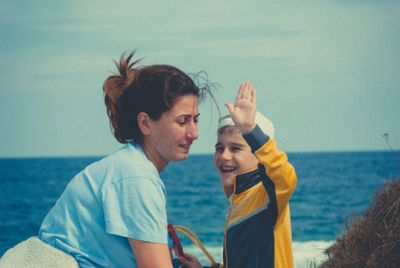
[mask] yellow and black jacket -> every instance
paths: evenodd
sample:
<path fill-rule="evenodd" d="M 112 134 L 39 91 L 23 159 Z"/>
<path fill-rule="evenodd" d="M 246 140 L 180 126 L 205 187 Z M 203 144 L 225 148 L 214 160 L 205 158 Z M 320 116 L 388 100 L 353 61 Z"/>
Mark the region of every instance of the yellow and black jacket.
<path fill-rule="evenodd" d="M 289 268 L 293 267 L 289 200 L 295 188 L 297 180 L 295 171 L 284 152 L 277 150 L 275 141 L 264 133 L 257 125 L 252 132 L 243 136 L 248 143 L 259 162 L 259 168 L 246 174 L 236 175 L 225 228 L 224 249 L 224 268 L 239 267 L 276 267 Z"/>

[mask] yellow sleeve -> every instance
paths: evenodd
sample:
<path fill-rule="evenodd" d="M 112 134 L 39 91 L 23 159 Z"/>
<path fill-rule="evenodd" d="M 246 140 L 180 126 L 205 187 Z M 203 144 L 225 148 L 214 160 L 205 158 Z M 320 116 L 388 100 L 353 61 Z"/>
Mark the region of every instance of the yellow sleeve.
<path fill-rule="evenodd" d="M 275 264 L 275 268 L 293 268 L 294 266 L 292 244 L 292 238 L 291 225 L 290 212 L 289 203 L 285 208 L 275 227 L 274 232 L 274 236 L 275 256 L 274 260 Z"/>
<path fill-rule="evenodd" d="M 255 154 L 260 163 L 264 166 L 267 174 L 270 179 L 271 179 L 275 186 L 275 192 L 276 196 L 278 213 L 277 218 L 277 224 L 279 224 L 281 216 L 284 210 L 288 203 L 291 196 L 294 191 L 297 182 L 297 178 L 294 167 L 288 162 L 287 156 L 284 152 L 280 151 L 276 148 L 276 142 L 271 138 L 265 143 L 265 144 L 255 151 Z"/>

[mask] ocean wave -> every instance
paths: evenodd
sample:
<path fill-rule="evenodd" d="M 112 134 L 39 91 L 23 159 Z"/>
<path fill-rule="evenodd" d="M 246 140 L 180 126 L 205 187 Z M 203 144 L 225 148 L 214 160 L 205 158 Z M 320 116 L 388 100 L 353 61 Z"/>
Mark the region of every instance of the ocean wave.
<path fill-rule="evenodd" d="M 211 263 L 210 262 L 206 256 L 198 246 L 194 244 L 190 244 L 192 245 L 183 245 L 183 248 L 184 252 L 192 255 L 198 258 L 202 265 L 208 265 Z M 222 263 L 223 261 L 223 250 L 222 246 L 220 246 L 204 244 L 204 246 L 207 250 L 209 253 L 217 263 Z"/>
<path fill-rule="evenodd" d="M 303 268 L 310 267 L 310 263 L 314 263 L 319 264 L 326 258 L 325 251 L 328 248 L 335 242 L 333 241 L 307 241 L 301 242 L 295 241 L 292 243 L 294 263 L 294 267 L 299 268 Z"/>
<path fill-rule="evenodd" d="M 315 262 L 316 264 L 320 264 L 326 257 L 324 253 L 327 248 L 332 245 L 334 241 L 306 241 L 302 242 L 294 241 L 292 246 L 293 248 L 294 263 L 294 267 L 299 268 L 303 268 L 310 267 L 310 264 Z M 192 244 L 193 245 L 184 245 L 184 252 L 196 256 L 203 265 L 209 265 L 210 262 L 202 251 L 196 245 Z M 205 247 L 210 254 L 214 259 L 217 263 L 222 263 L 223 257 L 222 258 L 223 250 L 222 246 L 210 245 L 204 244 Z"/>

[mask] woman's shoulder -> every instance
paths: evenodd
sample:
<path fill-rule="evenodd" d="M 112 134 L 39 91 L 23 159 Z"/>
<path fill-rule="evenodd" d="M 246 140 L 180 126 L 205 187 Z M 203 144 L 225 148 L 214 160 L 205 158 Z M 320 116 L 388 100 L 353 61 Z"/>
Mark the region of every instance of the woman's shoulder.
<path fill-rule="evenodd" d="M 128 143 L 115 152 L 94 163 L 87 168 L 89 172 L 93 173 L 97 173 L 98 175 L 103 174 L 103 176 L 111 178 L 113 182 L 114 181 L 137 177 L 144 178 L 154 179 L 158 180 L 159 176 L 157 171 L 155 167 L 147 158 L 142 149 L 140 145 L 136 145 L 132 143 Z"/>

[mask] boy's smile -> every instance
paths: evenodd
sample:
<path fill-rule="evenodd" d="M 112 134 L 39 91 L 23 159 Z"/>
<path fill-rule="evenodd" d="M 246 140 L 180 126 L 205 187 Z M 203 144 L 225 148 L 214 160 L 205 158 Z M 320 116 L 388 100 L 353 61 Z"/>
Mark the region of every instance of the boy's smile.
<path fill-rule="evenodd" d="M 221 177 L 221 182 L 224 187 L 228 187 L 233 186 L 234 180 L 234 175 L 248 172 L 253 170 L 257 168 L 258 162 L 255 156 L 251 151 L 251 149 L 243 137 L 240 131 L 230 131 L 232 132 L 223 133 L 218 135 L 218 141 L 215 147 L 214 162 L 215 166 Z"/>

